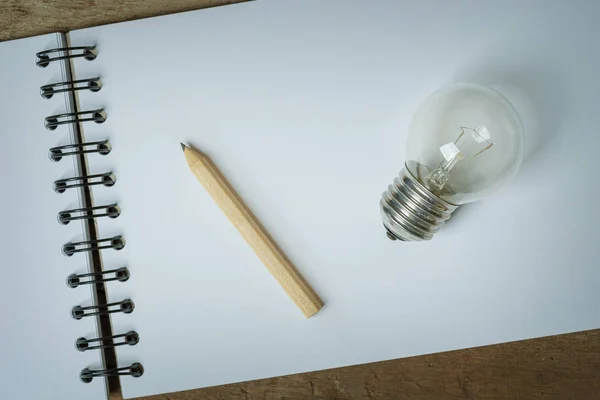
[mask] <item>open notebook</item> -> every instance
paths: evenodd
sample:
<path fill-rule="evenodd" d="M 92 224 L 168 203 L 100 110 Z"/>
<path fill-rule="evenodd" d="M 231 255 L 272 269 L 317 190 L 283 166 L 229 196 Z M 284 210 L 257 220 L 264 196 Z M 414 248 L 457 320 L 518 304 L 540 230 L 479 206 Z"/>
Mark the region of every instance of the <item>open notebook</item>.
<path fill-rule="evenodd" d="M 62 80 L 58 60 L 41 69 L 35 66 L 35 52 L 62 46 L 53 35 L 0 44 L 4 169 L 2 244 L 5 277 L 0 297 L 9 311 L 3 320 L 1 395 L 46 389 L 68 398 L 91 398 L 104 395 L 103 375 L 130 374 L 120 378 L 123 396 L 127 398 L 576 331 L 600 327 L 600 315 L 594 305 L 600 301 L 600 251 L 596 238 L 600 217 L 594 201 L 600 193 L 595 162 L 600 144 L 596 121 L 600 63 L 597 47 L 599 4 L 504 1 L 415 2 L 379 1 L 259 1 L 69 32 L 63 39 L 72 47 L 93 46 L 69 52 L 89 56 L 70 59 L 76 78 L 84 88 L 42 99 L 38 86 Z M 515 180 L 496 196 L 460 210 L 431 242 L 401 244 L 387 240 L 378 209 L 379 196 L 403 165 L 407 126 L 414 111 L 429 93 L 458 79 L 519 88 L 532 102 L 535 125 L 529 125 L 529 155 Z M 209 155 L 326 305 L 307 321 L 187 169 L 179 142 L 191 143 Z M 54 194 L 52 181 L 81 174 L 81 165 L 65 156 L 58 163 L 47 160 L 48 148 L 70 143 L 69 126 L 79 126 L 83 150 L 92 151 L 74 159 L 85 164 L 86 180 L 78 198 L 77 188 Z M 45 117 L 65 112 L 63 99 L 72 97 L 81 117 L 95 120 L 44 131 Z M 70 289 L 63 284 L 67 274 L 85 272 L 88 261 L 90 271 L 128 269 L 130 279 L 120 270 L 91 277 L 116 280 Z M 81 214 L 92 218 L 59 225 L 56 212 L 83 206 L 98 208 Z M 100 342 L 106 349 L 76 351 L 75 339 L 128 334 Z M 68 316 L 73 306 L 96 306 L 98 294 L 116 306 L 73 310 L 80 321 Z M 91 244 L 65 248 L 66 253 L 80 248 L 92 250 L 63 257 L 60 246 L 84 240 L 94 238 Z M 87 314 L 96 310 L 107 320 L 96 323 Z M 26 387 L 34 370 L 38 387 Z"/>

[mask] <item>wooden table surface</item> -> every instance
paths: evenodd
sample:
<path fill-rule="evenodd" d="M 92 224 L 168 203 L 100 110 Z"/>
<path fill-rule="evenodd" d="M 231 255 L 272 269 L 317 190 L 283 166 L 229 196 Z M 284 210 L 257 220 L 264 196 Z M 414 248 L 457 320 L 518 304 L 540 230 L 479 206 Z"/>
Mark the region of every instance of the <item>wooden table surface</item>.
<path fill-rule="evenodd" d="M 407 399 L 411 400 L 430 399 L 508 399 L 517 400 L 554 399 L 558 400 L 575 399 L 587 400 L 600 399 L 600 330 L 585 332 L 457 351 L 269 379 L 142 398 L 146 400 L 236 399 Z M 2 0 L 0 7 L 0 41 L 75 29 L 232 3 L 237 0 L 72 0 Z"/>

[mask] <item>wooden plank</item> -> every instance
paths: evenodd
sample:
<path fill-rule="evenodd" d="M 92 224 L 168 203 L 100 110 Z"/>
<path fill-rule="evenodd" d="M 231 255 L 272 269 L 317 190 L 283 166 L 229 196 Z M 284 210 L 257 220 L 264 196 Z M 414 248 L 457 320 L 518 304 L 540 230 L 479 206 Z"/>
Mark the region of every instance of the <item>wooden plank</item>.
<path fill-rule="evenodd" d="M 186 11 L 215 6 L 242 2 L 246 0 L 111 0 L 105 1 L 83 0 L 55 0 L 51 1 L 39 0 L 1 0 L 0 5 L 0 41 L 10 40 L 55 32 L 65 32 L 72 30 L 101 25 Z"/>

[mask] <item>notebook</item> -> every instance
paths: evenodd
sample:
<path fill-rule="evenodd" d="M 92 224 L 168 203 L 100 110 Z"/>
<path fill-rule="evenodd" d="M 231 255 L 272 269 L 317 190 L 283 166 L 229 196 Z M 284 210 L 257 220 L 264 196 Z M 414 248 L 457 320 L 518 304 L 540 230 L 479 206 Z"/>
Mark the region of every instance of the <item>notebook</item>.
<path fill-rule="evenodd" d="M 3 160 L 5 169 L 24 171 L 9 177 L 20 191 L 2 198 L 19 211 L 1 229 L 13 241 L 5 251 L 11 264 L 21 263 L 22 285 L 2 294 L 3 303 L 25 298 L 24 317 L 12 314 L 4 322 L 13 338 L 26 330 L 33 340 L 52 336 L 53 348 L 41 341 L 39 351 L 9 353 L 8 359 L 20 365 L 65 363 L 74 367 L 53 380 L 43 374 L 47 387 L 92 395 L 104 389 L 102 376 L 119 374 L 123 398 L 128 398 L 599 328 L 600 275 L 596 228 L 600 222 L 594 201 L 599 193 L 594 162 L 600 141 L 595 131 L 600 55 L 596 48 L 598 4 L 533 1 L 396 2 L 264 0 L 74 31 L 66 35 L 74 56 L 91 46 L 98 56 L 72 58 L 75 80 L 99 78 L 103 87 L 75 91 L 78 108 L 94 121 L 80 123 L 84 143 L 109 141 L 110 153 L 94 144 L 84 156 L 88 175 L 98 175 L 100 184 L 84 187 L 97 214 L 117 209 L 118 215 L 91 218 L 94 238 L 103 241 L 91 268 L 111 270 L 127 267 L 129 278 L 90 286 L 117 306 L 108 317 L 111 336 L 136 332 L 137 341 L 128 336 L 104 340 L 105 349 L 79 352 L 72 345 L 77 338 L 108 334 L 95 331 L 90 318 L 68 319 L 74 305 L 90 306 L 94 301 L 84 287 L 71 289 L 57 281 L 86 267 L 81 253 L 65 258 L 57 248 L 82 236 L 75 223 L 59 226 L 55 213 L 78 204 L 70 188 L 60 195 L 52 193 L 51 180 L 72 176 L 65 159 L 53 164 L 44 154 L 48 148 L 66 143 L 69 123 L 45 133 L 42 117 L 64 112 L 57 100 L 40 98 L 37 86 L 53 82 L 52 63 L 44 69 L 35 68 L 34 52 L 57 47 L 50 36 L 0 44 L 3 59 L 20 55 L 23 67 L 3 65 L 2 82 L 10 83 L 5 110 L 11 132 L 2 136 L 11 152 Z M 379 214 L 379 197 L 403 166 L 408 125 L 415 110 L 431 92 L 456 81 L 471 81 L 502 89 L 527 111 L 527 156 L 517 176 L 506 188 L 488 199 L 461 208 L 431 242 L 405 243 L 388 241 Z M 326 306 L 307 321 L 187 169 L 179 142 L 189 143 L 208 154 Z M 17 391 L 19 373 L 10 368 L 1 389 Z M 35 236 L 49 248 L 28 255 Z M 42 331 L 43 320 L 57 327 L 55 336 Z M 97 355 L 115 353 L 115 366 Z M 47 273 L 43 286 L 27 284 Z M 24 220 L 39 224 L 37 229 L 24 229 Z M 30 310 L 44 305 L 49 313 Z"/>

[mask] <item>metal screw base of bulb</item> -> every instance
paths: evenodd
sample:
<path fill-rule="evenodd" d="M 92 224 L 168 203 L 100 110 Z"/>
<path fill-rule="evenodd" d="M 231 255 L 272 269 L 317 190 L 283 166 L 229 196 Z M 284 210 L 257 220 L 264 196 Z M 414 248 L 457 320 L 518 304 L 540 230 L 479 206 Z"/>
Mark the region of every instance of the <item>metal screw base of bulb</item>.
<path fill-rule="evenodd" d="M 445 223 L 450 217 L 452 213 L 458 206 L 444 201 L 432 193 L 424 186 L 416 180 L 405 167 L 383 194 L 380 203 L 380 208 L 388 238 L 393 240 L 412 241 L 430 240 L 433 236 Z"/>

